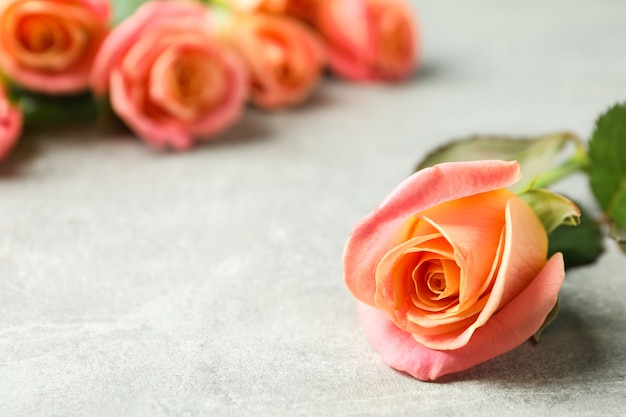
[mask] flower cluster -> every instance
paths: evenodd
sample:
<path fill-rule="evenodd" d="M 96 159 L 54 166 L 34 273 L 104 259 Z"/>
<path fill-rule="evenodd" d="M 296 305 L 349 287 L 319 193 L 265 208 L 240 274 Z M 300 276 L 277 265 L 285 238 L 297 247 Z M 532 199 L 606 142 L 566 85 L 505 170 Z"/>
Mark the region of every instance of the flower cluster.
<path fill-rule="evenodd" d="M 342 78 L 357 81 L 393 82 L 409 77 L 417 65 L 416 27 L 411 12 L 402 0 L 226 0 L 203 2 L 199 0 L 153 0 L 144 2 L 135 12 L 113 27 L 109 24 L 115 4 L 105 0 L 5 0 L 0 3 L 0 72 L 4 81 L 23 90 L 41 94 L 62 96 L 91 91 L 95 97 L 106 101 L 117 116 L 144 141 L 157 148 L 188 149 L 197 141 L 213 138 L 238 120 L 248 102 L 263 109 L 274 110 L 300 104 L 312 95 L 326 67 Z M 3 88 L 0 92 L 0 159 L 13 145 L 21 133 L 21 115 Z"/>

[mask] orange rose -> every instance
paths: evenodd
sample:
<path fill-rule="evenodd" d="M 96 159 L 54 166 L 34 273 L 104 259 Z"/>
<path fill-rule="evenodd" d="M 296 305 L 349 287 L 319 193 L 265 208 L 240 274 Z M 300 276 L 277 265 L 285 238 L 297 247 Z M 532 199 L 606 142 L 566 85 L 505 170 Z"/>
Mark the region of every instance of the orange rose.
<path fill-rule="evenodd" d="M 9 153 L 16 143 L 21 133 L 22 127 L 22 114 L 20 109 L 11 105 L 5 93 L 4 87 L 0 83 L 0 161 Z"/>
<path fill-rule="evenodd" d="M 357 81 L 392 81 L 409 77 L 416 66 L 418 52 L 415 37 L 415 26 L 411 12 L 403 0 L 326 0 L 318 3 L 317 7 L 315 25 L 328 45 L 330 65 L 333 71 L 343 77 Z"/>
<path fill-rule="evenodd" d="M 155 147 L 169 147 L 180 150 L 189 148 L 195 139 L 209 138 L 225 129 L 237 120 L 243 108 L 247 92 L 247 80 L 244 66 L 235 53 L 217 41 L 213 35 L 214 27 L 209 9 L 200 3 L 181 1 L 154 1 L 145 3 L 132 15 L 114 29 L 104 42 L 94 64 L 91 80 L 92 90 L 100 96 L 108 93 L 113 110 L 141 138 Z"/>
<path fill-rule="evenodd" d="M 108 31 L 109 6 L 106 0 L 5 0 L 0 3 L 0 70 L 16 83 L 30 90 L 54 94 L 75 93 L 87 88 L 91 65 L 100 45 Z"/>
<path fill-rule="evenodd" d="M 238 10 L 249 12 L 264 12 L 289 15 L 304 21 L 312 21 L 315 17 L 317 3 L 324 0 L 227 0 L 231 6 Z"/>
<path fill-rule="evenodd" d="M 284 16 L 261 14 L 242 14 L 234 17 L 225 33 L 226 39 L 241 55 L 246 63 L 250 75 L 251 101 L 262 108 L 272 109 L 299 103 L 308 97 L 318 83 L 324 61 L 324 53 L 322 45 L 316 34 L 297 20 Z"/>
<path fill-rule="evenodd" d="M 369 338 L 375 348 L 389 365 L 423 380 L 435 379 L 442 375 L 463 370 L 503 353 L 521 344 L 538 330 L 555 304 L 564 276 L 563 258 L 559 253 L 546 263 L 548 238 L 544 227 L 531 207 L 506 188 L 521 178 L 517 162 L 479 161 L 475 162 L 442 164 L 419 171 L 399 185 L 378 208 L 356 225 L 346 245 L 344 263 L 346 285 L 359 301 L 361 317 Z"/>

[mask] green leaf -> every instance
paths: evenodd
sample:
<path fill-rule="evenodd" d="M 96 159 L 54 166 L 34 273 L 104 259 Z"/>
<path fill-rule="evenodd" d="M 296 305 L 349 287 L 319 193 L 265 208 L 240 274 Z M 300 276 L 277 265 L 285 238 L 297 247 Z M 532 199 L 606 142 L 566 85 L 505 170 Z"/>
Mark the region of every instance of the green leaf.
<path fill-rule="evenodd" d="M 560 307 L 559 303 L 557 298 L 557 300 L 554 306 L 545 319 L 544 322 L 541 327 L 537 330 L 533 336 L 534 341 L 539 343 L 540 337 L 543 332 L 554 320 L 558 314 Z"/>
<path fill-rule="evenodd" d="M 120 23 L 129 16 L 135 12 L 137 8 L 149 0 L 111 0 L 111 5 L 113 9 L 113 21 L 115 25 Z"/>
<path fill-rule="evenodd" d="M 451 162 L 493 159 L 504 160 L 516 160 L 520 163 L 521 171 L 523 176 L 513 189 L 519 191 L 528 188 L 539 176 L 543 172 L 552 168 L 560 154 L 564 151 L 568 144 L 574 144 L 577 151 L 582 148 L 581 140 L 571 132 L 560 132 L 534 137 L 477 136 L 475 136 L 455 141 L 437 149 L 428 155 L 417 167 L 416 171 L 443 162 Z"/>
<path fill-rule="evenodd" d="M 10 86 L 9 91 L 11 99 L 22 109 L 24 116 L 24 124 L 27 129 L 36 129 L 65 126 L 70 123 L 89 121 L 95 120 L 97 115 L 96 106 L 92 95 L 88 92 L 67 96 L 51 96 L 42 94 L 32 93 L 15 86 Z"/>
<path fill-rule="evenodd" d="M 595 129 L 589 143 L 589 154 L 591 162 L 590 175 L 590 186 L 599 204 L 609 219 L 620 229 L 626 229 L 626 102 L 612 107 L 597 120 Z"/>
<path fill-rule="evenodd" d="M 575 227 L 564 225 L 558 227 L 549 234 L 549 241 L 548 256 L 552 256 L 555 253 L 562 252 L 567 267 L 573 267 L 580 266 L 592 263 L 603 253 L 604 249 L 603 241 L 604 237 L 602 230 L 598 222 L 589 216 L 581 209 L 580 224 Z"/>

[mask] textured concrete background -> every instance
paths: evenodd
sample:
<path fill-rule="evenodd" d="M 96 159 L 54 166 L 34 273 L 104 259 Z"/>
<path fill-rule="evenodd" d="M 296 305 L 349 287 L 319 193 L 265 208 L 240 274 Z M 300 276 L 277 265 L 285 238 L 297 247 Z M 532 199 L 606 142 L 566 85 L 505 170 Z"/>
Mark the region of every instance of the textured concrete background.
<path fill-rule="evenodd" d="M 626 410 L 626 295 L 625 259 L 610 241 L 599 264 L 569 272 L 561 297 L 562 313 L 538 345 L 528 344 L 466 372 L 446 378 L 443 383 L 423 383 L 387 368 L 371 349 L 360 327 L 353 300 L 344 287 L 340 262 L 344 242 L 353 224 L 404 178 L 427 151 L 449 139 L 477 132 L 525 134 L 571 129 L 587 138 L 596 116 L 626 93 L 626 2 L 616 1 L 413 1 L 423 23 L 424 67 L 415 80 L 400 86 L 357 86 L 329 80 L 309 105 L 276 115 L 252 111 L 220 141 L 184 154 L 159 154 L 127 136 L 110 137 L 86 129 L 65 133 L 29 136 L 0 175 L 0 416 L 176 416 L 435 415 L 441 416 L 620 415 Z M 584 180 L 574 177 L 561 188 L 583 201 L 591 202 Z"/>

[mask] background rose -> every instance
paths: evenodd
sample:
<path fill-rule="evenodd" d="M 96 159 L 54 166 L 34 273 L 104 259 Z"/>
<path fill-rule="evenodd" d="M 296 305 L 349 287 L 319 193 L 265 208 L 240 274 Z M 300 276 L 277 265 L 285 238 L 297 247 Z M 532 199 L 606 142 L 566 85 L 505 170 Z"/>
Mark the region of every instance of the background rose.
<path fill-rule="evenodd" d="M 327 0 L 226 0 L 231 6 L 238 10 L 249 12 L 264 12 L 289 15 L 304 21 L 313 21 L 316 13 L 316 6 L 318 2 Z"/>
<path fill-rule="evenodd" d="M 112 109 L 142 138 L 152 145 L 158 147 L 168 146 L 180 150 L 190 147 L 194 138 L 206 138 L 219 132 L 231 124 L 239 117 L 247 93 L 245 67 L 234 53 L 216 41 L 212 34 L 212 24 L 209 9 L 199 3 L 179 1 L 175 2 L 153 2 L 145 3 L 131 16 L 114 29 L 104 42 L 95 62 L 91 78 L 92 90 L 99 95 L 109 93 Z"/>
<path fill-rule="evenodd" d="M 330 65 L 335 72 L 343 77 L 357 81 L 393 81 L 409 77 L 417 64 L 417 50 L 414 19 L 408 6 L 401 0 L 328 0 L 317 3 L 317 7 L 315 24 L 328 45 Z"/>
<path fill-rule="evenodd" d="M 298 21 L 287 16 L 260 14 L 242 14 L 234 17 L 225 33 L 228 42 L 240 53 L 247 65 L 250 74 L 251 100 L 258 106 L 270 109 L 296 104 L 307 98 L 319 81 L 325 55 L 321 42 L 315 33 Z"/>
<path fill-rule="evenodd" d="M 0 160 L 2 160 L 10 151 L 14 146 L 21 133 L 22 127 L 22 113 L 20 109 L 11 105 L 5 93 L 4 87 L 0 84 Z"/>
<path fill-rule="evenodd" d="M 388 364 L 423 380 L 434 379 L 445 374 L 465 369 L 505 352 L 522 343 L 537 331 L 554 305 L 564 277 L 563 257 L 556 255 L 546 264 L 547 236 L 540 221 L 527 204 L 504 188 L 516 182 L 520 176 L 518 164 L 498 160 L 442 164 L 419 171 L 399 185 L 379 207 L 357 224 L 347 243 L 344 255 L 345 284 L 361 302 L 360 313 L 370 341 Z"/>
<path fill-rule="evenodd" d="M 107 1 L 101 0 L 5 0 L 0 3 L 0 69 L 13 81 L 28 89 L 53 94 L 75 93 L 87 88 L 90 69 L 96 53 L 108 30 L 109 7 Z"/>

